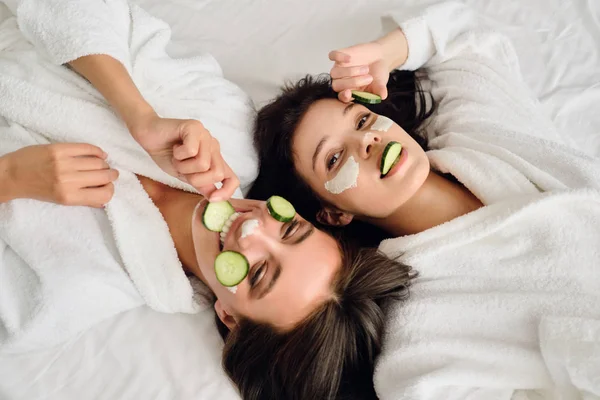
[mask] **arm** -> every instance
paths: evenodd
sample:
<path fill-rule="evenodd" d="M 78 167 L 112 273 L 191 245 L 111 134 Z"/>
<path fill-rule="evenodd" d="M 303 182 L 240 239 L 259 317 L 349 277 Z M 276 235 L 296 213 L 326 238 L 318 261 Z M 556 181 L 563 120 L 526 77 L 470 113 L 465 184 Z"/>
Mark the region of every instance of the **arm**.
<path fill-rule="evenodd" d="M 132 79 L 129 73 L 122 63 L 108 55 L 101 54 L 80 57 L 68 63 L 77 72 L 88 80 L 103 96 L 109 103 L 125 123 L 135 139 L 139 141 L 135 134 L 138 133 L 138 127 L 142 125 L 144 121 L 157 117 L 157 115 L 149 103 L 145 100 Z"/>
<path fill-rule="evenodd" d="M 335 90 L 339 92 L 341 101 L 351 101 L 350 89 L 366 90 L 380 95 L 385 99 L 387 95 L 386 85 L 390 71 L 395 69 L 414 70 L 421 68 L 429 69 L 440 66 L 450 60 L 461 59 L 476 63 L 490 65 L 501 74 L 521 79 L 517 56 L 508 38 L 490 29 L 479 26 L 477 15 L 473 10 L 458 2 L 446 2 L 422 9 L 404 10 L 383 18 L 384 27 L 389 33 L 374 41 L 331 52 L 329 58 L 336 63 L 331 71 Z M 368 66 L 368 72 L 360 73 L 354 68 Z M 472 69 L 468 64 L 465 69 Z"/>
<path fill-rule="evenodd" d="M 84 0 L 69 2 L 58 0 L 21 0 L 18 9 L 19 27 L 41 54 L 45 54 L 50 61 L 59 64 L 69 63 L 72 68 L 87 79 L 105 98 L 125 123 L 133 137 L 149 154 L 159 167 L 169 174 L 185 181 L 212 200 L 226 199 L 231 196 L 239 184 L 238 178 L 222 158 L 219 143 L 199 121 L 161 118 L 144 98 L 130 75 L 132 59 L 139 46 L 139 38 L 135 36 L 130 15 L 134 11 L 142 18 L 153 18 L 133 7 L 125 0 L 102 1 L 98 0 Z M 220 182 L 224 185 L 217 191 L 214 184 Z"/>
<path fill-rule="evenodd" d="M 10 176 L 9 169 L 10 169 L 7 155 L 0 157 L 0 203 L 7 202 L 16 199 L 16 194 Z"/>

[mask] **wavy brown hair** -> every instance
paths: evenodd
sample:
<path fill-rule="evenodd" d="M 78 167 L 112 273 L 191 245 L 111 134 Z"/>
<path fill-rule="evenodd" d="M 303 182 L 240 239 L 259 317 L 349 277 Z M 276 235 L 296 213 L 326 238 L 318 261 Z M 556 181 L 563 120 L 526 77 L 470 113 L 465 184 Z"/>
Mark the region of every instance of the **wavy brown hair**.
<path fill-rule="evenodd" d="M 309 316 L 290 331 L 283 332 L 269 325 L 242 319 L 232 332 L 216 317 L 218 327 L 225 343 L 222 361 L 224 369 L 239 389 L 244 400 L 292 400 L 377 399 L 373 384 L 374 362 L 381 350 L 386 308 L 390 300 L 403 300 L 408 297 L 411 280 L 417 274 L 410 267 L 388 258 L 374 248 L 358 248 L 349 244 L 339 245 L 342 253 L 342 266 L 332 285 L 333 298 L 320 306 Z"/>

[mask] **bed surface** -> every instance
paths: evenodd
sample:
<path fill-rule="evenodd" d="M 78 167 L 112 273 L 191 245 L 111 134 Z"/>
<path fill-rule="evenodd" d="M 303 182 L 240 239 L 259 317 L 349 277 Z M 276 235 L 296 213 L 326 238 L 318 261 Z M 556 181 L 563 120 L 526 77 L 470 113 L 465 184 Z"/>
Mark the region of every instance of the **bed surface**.
<path fill-rule="evenodd" d="M 209 312 L 193 316 L 160 314 L 143 307 L 108 320 L 61 347 L 33 353 L 0 356 L 0 399 L 59 399 L 63 400 L 96 399 L 236 399 L 236 394 L 220 367 L 220 351 L 222 344 L 213 325 L 213 314 Z M 137 0 L 145 9 L 168 22 L 173 28 L 173 43 L 169 49 L 172 55 L 178 56 L 209 52 L 221 63 L 226 76 L 250 93 L 258 107 L 277 93 L 278 88 L 286 79 L 293 80 L 307 73 L 327 72 L 331 66 L 326 54 L 331 50 L 375 38 L 380 32 L 379 16 L 394 7 L 426 3 L 422 0 L 291 1 L 287 0 Z M 494 21 L 513 39 L 519 55 L 524 77 L 569 144 L 593 155 L 600 156 L 600 2 L 593 0 L 527 0 L 467 0 L 472 6 Z"/>

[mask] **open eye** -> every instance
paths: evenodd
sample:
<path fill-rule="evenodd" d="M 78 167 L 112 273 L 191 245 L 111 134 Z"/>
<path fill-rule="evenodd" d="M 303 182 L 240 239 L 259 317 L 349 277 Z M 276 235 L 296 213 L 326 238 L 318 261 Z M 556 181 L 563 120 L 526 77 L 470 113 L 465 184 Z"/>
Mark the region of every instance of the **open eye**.
<path fill-rule="evenodd" d="M 327 165 L 327 169 L 330 170 L 332 169 L 339 159 L 341 155 L 341 152 L 337 152 L 329 158 Z"/>
<path fill-rule="evenodd" d="M 267 263 L 263 262 L 260 266 L 256 267 L 253 274 L 252 275 L 249 280 L 250 281 L 250 285 L 251 287 L 255 287 L 262 279 L 265 275 L 267 270 Z"/>
<path fill-rule="evenodd" d="M 357 130 L 360 130 L 367 122 L 370 114 L 365 114 L 358 122 L 357 126 Z"/>

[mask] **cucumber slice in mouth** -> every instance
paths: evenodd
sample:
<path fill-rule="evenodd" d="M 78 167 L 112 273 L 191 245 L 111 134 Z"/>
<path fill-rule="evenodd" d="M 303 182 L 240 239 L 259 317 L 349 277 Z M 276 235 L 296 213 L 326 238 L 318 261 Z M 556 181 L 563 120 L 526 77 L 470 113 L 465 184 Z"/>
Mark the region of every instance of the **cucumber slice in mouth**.
<path fill-rule="evenodd" d="M 399 159 L 402 151 L 402 146 L 399 142 L 392 141 L 387 144 L 383 152 L 381 160 L 380 170 L 381 174 L 381 178 L 385 177 L 394 166 L 395 166 Z"/>
<path fill-rule="evenodd" d="M 205 209 L 202 216 L 202 221 L 204 226 L 209 230 L 215 232 L 221 232 L 224 226 L 227 221 L 235 212 L 235 210 L 231 204 L 227 201 L 221 201 L 217 202 L 213 202 L 208 204 Z"/>

